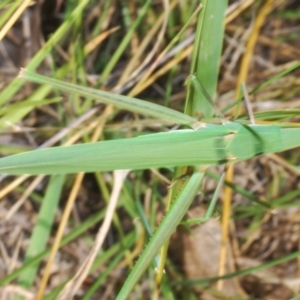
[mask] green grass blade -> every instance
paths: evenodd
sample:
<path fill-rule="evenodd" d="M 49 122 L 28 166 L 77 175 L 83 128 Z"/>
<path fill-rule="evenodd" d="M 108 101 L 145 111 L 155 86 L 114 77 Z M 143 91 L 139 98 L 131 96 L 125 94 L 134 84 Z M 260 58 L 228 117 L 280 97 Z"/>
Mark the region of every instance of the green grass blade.
<path fill-rule="evenodd" d="M 40 75 L 34 73 L 27 70 L 22 69 L 20 73 L 19 77 L 38 83 L 51 85 L 51 86 L 60 90 L 78 94 L 82 96 L 93 98 L 103 103 L 111 104 L 119 108 L 146 115 L 180 124 L 191 124 L 197 121 L 193 118 L 177 111 L 152 103 L 142 100 L 126 96 L 116 94 L 73 84 L 54 79 Z"/>
<path fill-rule="evenodd" d="M 118 48 L 115 52 L 114 54 L 109 61 L 101 75 L 99 81 L 101 85 L 107 78 L 111 73 L 113 69 L 123 53 L 130 42 L 131 39 L 137 28 L 138 27 L 145 16 L 148 10 L 148 9 L 152 2 L 152 0 L 147 0 L 139 11 L 139 13 L 137 17 L 125 36 L 121 42 Z"/>
<path fill-rule="evenodd" d="M 90 300 L 93 295 L 98 290 L 105 280 L 117 266 L 119 263 L 124 257 L 126 253 L 127 249 L 122 249 L 110 263 L 109 266 L 107 266 L 102 274 L 94 281 L 92 285 L 89 289 L 85 294 L 82 299 L 83 300 Z M 134 238 L 132 241 L 132 245 L 134 242 Z"/>
<path fill-rule="evenodd" d="M 42 204 L 39 214 L 38 220 L 31 237 L 29 246 L 28 246 L 25 258 L 25 262 L 29 261 L 32 258 L 41 253 L 45 250 L 48 239 L 49 238 L 56 210 L 59 202 L 60 196 L 64 181 L 64 176 L 58 175 L 51 178 L 44 198 Z M 26 288 L 30 288 L 36 276 L 38 268 L 37 264 L 25 270 L 19 277 L 19 281 L 22 286 Z"/>
<path fill-rule="evenodd" d="M 22 4 L 23 0 L 21 1 L 16 1 L 12 4 L 5 10 L 1 12 L 0 19 L 0 28 L 6 23 L 18 7 Z M 0 5 L 0 9 L 1 9 L 5 8 L 5 4 L 6 5 L 10 2 L 8 1 L 1 1 Z"/>
<path fill-rule="evenodd" d="M 0 128 L 6 128 L 9 126 L 6 124 L 14 124 L 21 120 L 34 108 L 34 106 L 30 106 L 26 107 L 26 106 L 21 108 L 13 110 L 10 110 L 4 115 L 0 118 Z M 28 98 L 23 100 L 22 103 L 27 104 L 25 103 L 30 103 L 39 102 L 41 98 L 42 99 L 43 99 L 51 92 L 52 88 L 51 86 L 43 85 L 36 89 Z M 55 72 L 55 76 L 58 78 L 63 78 L 67 73 L 68 69 L 68 65 L 64 65 L 64 66 L 60 68 Z"/>
<path fill-rule="evenodd" d="M 123 242 L 119 241 L 113 245 L 108 249 L 102 253 L 96 258 L 94 262 L 90 273 L 94 272 L 105 265 L 105 271 L 101 273 L 101 275 L 94 281 L 92 286 L 88 292 L 87 290 L 87 294 L 93 293 L 93 288 L 99 288 L 98 285 L 103 283 L 104 280 L 107 279 L 108 275 L 113 268 L 115 264 L 116 264 L 120 257 L 124 258 L 124 253 L 126 253 L 127 249 L 133 246 L 133 245 L 136 240 L 135 231 L 127 234 L 124 238 Z M 60 284 L 53 289 L 48 295 L 44 296 L 43 300 L 56 300 L 59 293 L 67 283 L 67 281 L 61 282 Z M 92 299 L 90 298 L 85 297 L 86 295 L 82 299 Z M 98 275 L 93 275 L 96 276 Z"/>
<path fill-rule="evenodd" d="M 55 98 L 39 100 L 35 101 L 31 100 L 22 102 L 19 102 L 14 104 L 10 104 L 10 105 L 6 107 L 0 108 L 0 116 L 4 115 L 5 114 L 9 114 L 13 113 L 18 110 L 25 109 L 32 109 L 36 107 L 47 105 L 61 101 L 63 99 L 60 97 L 55 97 Z"/>
<path fill-rule="evenodd" d="M 48 54 L 53 48 L 67 33 L 70 27 L 77 18 L 82 12 L 86 6 L 90 1 L 88 0 L 82 0 L 77 6 L 72 13 L 68 19 L 62 24 L 45 44 L 43 48 L 34 56 L 26 66 L 27 69 L 33 70 L 38 67 Z M 15 78 L 0 94 L 0 106 L 6 102 L 11 99 L 14 94 L 23 86 L 23 82 Z"/>
<path fill-rule="evenodd" d="M 150 240 L 133 269 L 130 273 L 116 299 L 119 300 L 123 299 L 127 299 L 130 292 L 156 255 L 161 247 L 165 242 L 171 235 L 185 214 L 190 205 L 194 198 L 199 188 L 199 186 L 203 178 L 204 173 L 196 172 L 188 180 L 179 196 L 175 201 Z"/>
<path fill-rule="evenodd" d="M 299 135 L 300 128 L 283 128 L 273 125 L 251 125 L 247 126 L 236 123 L 229 123 L 225 125 L 214 125 L 210 124 L 199 130 L 181 130 L 165 133 L 152 134 L 134 138 L 123 139 L 90 143 L 36 150 L 10 156 L 0 159 L 0 172 L 10 174 L 61 174 L 82 172 L 111 171 L 117 169 L 143 169 L 159 167 L 209 164 L 213 165 L 244 160 L 267 153 L 277 152 L 299 146 L 300 140 L 294 138 Z"/>
<path fill-rule="evenodd" d="M 297 62 L 292 66 L 286 69 L 278 74 L 277 74 L 271 78 L 260 85 L 258 86 L 250 92 L 250 95 L 255 93 L 261 90 L 267 86 L 275 82 L 279 79 L 283 77 L 291 72 L 296 69 L 300 67 L 300 62 Z"/>
<path fill-rule="evenodd" d="M 290 254 L 284 256 L 277 259 L 273 259 L 272 261 L 266 262 L 256 266 L 226 274 L 222 276 L 199 279 L 184 280 L 180 282 L 176 282 L 177 285 L 203 285 L 215 282 L 219 280 L 232 278 L 240 276 L 243 276 L 273 267 L 277 265 L 282 264 L 290 260 L 298 258 L 300 255 L 300 251 L 297 251 Z"/>
<path fill-rule="evenodd" d="M 88 229 L 96 225 L 99 221 L 103 220 L 106 213 L 106 208 L 92 215 L 86 220 L 77 227 L 71 232 L 64 237 L 59 247 L 66 245 L 77 238 L 81 235 L 85 233 Z M 25 263 L 20 267 L 16 269 L 11 273 L 0 279 L 0 287 L 5 285 L 9 283 L 19 276 L 22 272 L 26 271 L 26 269 L 31 267 L 35 265 L 44 259 L 50 252 L 50 247 L 39 254 Z M 109 251 L 113 251 L 112 255 L 113 255 L 120 251 L 124 246 L 124 244 L 127 244 L 127 238 L 131 238 L 136 234 L 133 232 L 127 235 L 124 240 L 123 243 L 121 242 L 113 246 L 107 251 L 105 253 Z"/>
<path fill-rule="evenodd" d="M 215 99 L 217 86 L 221 53 L 223 43 L 225 11 L 227 7 L 227 0 L 218 1 L 217 6 L 214 1 L 206 0 L 202 0 L 203 8 L 200 13 L 197 24 L 195 46 L 190 73 L 196 76 L 212 99 Z M 213 108 L 206 98 L 203 94 L 192 89 L 188 95 L 187 100 L 187 104 L 192 106 L 186 110 L 194 115 L 204 115 L 207 119 L 213 116 Z"/>

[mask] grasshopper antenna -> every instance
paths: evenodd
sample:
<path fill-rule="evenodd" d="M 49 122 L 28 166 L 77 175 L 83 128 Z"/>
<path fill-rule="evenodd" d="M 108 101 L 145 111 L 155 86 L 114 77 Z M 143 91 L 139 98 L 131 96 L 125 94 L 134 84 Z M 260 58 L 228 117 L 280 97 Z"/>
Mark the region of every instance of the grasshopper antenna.
<path fill-rule="evenodd" d="M 250 121 L 251 124 L 255 124 L 254 114 L 252 108 L 248 92 L 246 88 L 245 83 L 241 83 L 241 85 L 245 101 L 246 106 L 248 113 Z"/>
<path fill-rule="evenodd" d="M 211 104 L 215 111 L 217 116 L 219 117 L 223 125 L 227 123 L 228 123 L 228 121 L 220 110 L 216 105 L 215 103 L 204 87 L 200 82 L 195 75 L 190 75 L 187 80 L 188 83 L 191 82 L 193 86 L 197 91 L 202 93 L 210 104 Z"/>

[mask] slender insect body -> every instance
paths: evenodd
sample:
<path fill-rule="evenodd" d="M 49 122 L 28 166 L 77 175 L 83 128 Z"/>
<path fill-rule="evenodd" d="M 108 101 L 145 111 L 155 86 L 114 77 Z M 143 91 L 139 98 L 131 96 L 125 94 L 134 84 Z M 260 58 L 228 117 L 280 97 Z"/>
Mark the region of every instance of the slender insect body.
<path fill-rule="evenodd" d="M 276 125 L 244 125 L 234 122 L 223 125 L 209 124 L 200 130 L 189 129 L 146 135 L 140 137 L 117 140 L 104 141 L 95 143 L 80 144 L 66 147 L 58 147 L 33 151 L 0 159 L 0 171 L 9 174 L 61 174 L 81 172 L 108 171 L 119 169 L 140 169 L 183 166 L 212 165 L 236 162 L 267 153 L 278 152 L 298 146 L 300 141 L 294 138 L 300 133 L 300 128 L 287 128 Z"/>

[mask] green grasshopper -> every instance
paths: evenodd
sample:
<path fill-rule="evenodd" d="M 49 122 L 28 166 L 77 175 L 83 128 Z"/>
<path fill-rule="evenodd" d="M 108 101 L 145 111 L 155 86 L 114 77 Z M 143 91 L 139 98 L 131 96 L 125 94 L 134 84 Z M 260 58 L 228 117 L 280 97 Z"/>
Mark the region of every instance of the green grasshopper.
<path fill-rule="evenodd" d="M 299 146 L 300 140 L 294 138 L 299 135 L 300 129 L 296 127 L 283 125 L 268 125 L 246 124 L 235 122 L 228 122 L 222 125 L 202 123 L 191 117 L 171 109 L 141 100 L 75 85 L 35 74 L 23 69 L 20 76 L 38 83 L 45 83 L 64 91 L 77 93 L 83 96 L 93 97 L 101 102 L 113 104 L 121 109 L 125 109 L 189 126 L 192 128 L 161 133 L 151 134 L 133 138 L 114 140 L 37 150 L 10 156 L 0 159 L 0 172 L 8 174 L 63 174 L 81 172 L 112 171 L 118 169 L 129 169 L 134 170 L 152 168 L 171 167 L 191 165 L 215 165 L 227 163 L 233 163 L 251 158 L 255 156 L 270 153 L 279 152 Z"/>
<path fill-rule="evenodd" d="M 194 118 L 176 111 L 161 106 L 137 99 L 71 84 L 39 75 L 22 69 L 20 77 L 37 83 L 48 84 L 58 89 L 68 92 L 75 92 L 82 96 L 93 98 L 104 103 L 112 104 L 121 109 L 129 110 L 190 127 L 190 129 L 176 130 L 163 133 L 151 134 L 133 138 L 114 140 L 37 150 L 10 156 L 0 159 L 0 172 L 8 174 L 62 174 L 82 172 L 112 171 L 119 169 L 129 169 L 133 170 L 153 168 L 188 166 L 206 166 L 233 163 L 268 153 L 278 152 L 300 146 L 300 139 L 294 138 L 300 135 L 300 128 L 278 124 L 272 125 L 245 124 L 238 122 L 223 122 L 223 124 L 210 124 L 199 122 Z M 198 190 L 200 183 L 204 176 L 204 172 L 201 169 L 188 176 L 170 209 L 154 234 L 122 288 L 117 299 L 125 299 L 164 243 L 170 236 L 177 225 L 182 219 Z M 202 222 L 207 220 L 211 214 L 216 201 L 215 196 Z"/>

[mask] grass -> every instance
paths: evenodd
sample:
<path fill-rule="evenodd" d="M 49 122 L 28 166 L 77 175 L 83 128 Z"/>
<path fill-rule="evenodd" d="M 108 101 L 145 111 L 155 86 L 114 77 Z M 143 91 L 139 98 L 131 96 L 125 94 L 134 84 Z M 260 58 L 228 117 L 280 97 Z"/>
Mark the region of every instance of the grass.
<path fill-rule="evenodd" d="M 257 122 L 265 124 L 245 127 L 247 114 L 242 110 L 238 117 L 238 123 L 220 125 L 219 115 L 197 84 L 189 81 L 186 92 L 182 85 L 189 74 L 193 74 L 224 113 L 228 120 L 237 103 L 230 92 L 234 87 L 239 63 L 232 64 L 240 49 L 232 42 L 240 39 L 239 27 L 245 33 L 249 19 L 247 11 L 234 9 L 235 18 L 227 26 L 227 34 L 233 34 L 223 47 L 223 26 L 233 15 L 224 20 L 225 1 L 217 7 L 211 6 L 211 1 L 203 1 L 202 11 L 193 14 L 199 3 L 195 1 L 159 3 L 133 1 L 116 6 L 109 1 L 103 1 L 98 12 L 95 1 L 66 1 L 60 9 L 64 17 L 59 26 L 50 28 L 52 33 L 36 54 L 28 59 L 23 77 L 41 85 L 27 85 L 16 76 L 1 88 L 0 101 L 4 107 L 1 111 L 0 124 L 3 135 L 12 140 L 18 138 L 18 146 L 9 144 L 0 149 L 7 158 L 0 159 L 2 173 L 42 174 L 35 178 L 3 176 L 1 192 L 4 231 L 1 264 L 5 266 L 5 273 L 0 280 L 1 292 L 6 293 L 10 283 L 21 288 L 10 293 L 23 299 L 35 296 L 39 299 L 63 299 L 75 293 L 82 299 L 92 299 L 108 294 L 113 299 L 196 299 L 201 294 L 228 295 L 221 279 L 238 278 L 238 284 L 231 295 L 245 299 L 249 297 L 266 298 L 254 292 L 247 275 L 257 276 L 258 271 L 283 266 L 298 257 L 297 242 L 289 248 L 272 248 L 269 244 L 254 246 L 266 237 L 265 228 L 274 228 L 276 222 L 283 228 L 297 224 L 298 203 L 297 164 L 299 160 L 297 151 L 292 150 L 279 157 L 272 153 L 298 146 L 298 109 L 287 110 L 287 106 L 296 107 L 297 85 L 294 81 L 299 63 L 290 59 L 282 63 L 272 62 L 277 67 L 267 69 L 262 62 L 270 60 L 257 44 L 259 54 L 254 57 L 255 64 L 248 80 Z M 176 248 L 185 235 L 178 233 L 176 241 L 168 239 L 190 207 L 199 189 L 205 170 L 194 165 L 203 164 L 216 165 L 235 156 L 241 161 L 268 152 L 272 154 L 236 164 L 234 182 L 225 180 L 224 184 L 236 193 L 232 197 L 233 207 L 227 209 L 236 227 L 230 231 L 231 238 L 228 244 L 239 270 L 226 268 L 224 276 L 219 269 L 223 262 L 213 255 L 213 248 L 224 250 L 221 241 L 210 249 L 196 251 L 198 258 L 211 261 L 210 267 L 195 277 L 189 273 L 184 257 L 197 244 L 204 245 L 189 239 L 184 248 Z M 217 200 L 216 186 L 220 179 L 220 169 L 209 168 L 196 202 L 202 200 L 201 206 L 208 206 L 211 199 Z M 180 146 L 188 131 L 175 129 L 174 133 L 158 133 L 171 130 L 173 123 L 194 127 L 200 115 L 208 130 L 191 131 L 192 146 Z M 14 1 L 5 1 L 1 13 L 4 19 L 1 29 L 13 18 L 17 6 Z M 290 297 L 297 295 L 297 289 L 288 284 L 288 278 L 277 276 L 280 292 L 288 287 Z M 14 156 L 8 156 L 23 151 L 24 144 L 29 148 L 59 146 L 69 146 Z M 109 166 L 101 171 L 123 168 L 137 169 L 125 177 L 121 172 L 99 172 L 102 162 Z M 190 219 L 183 226 L 194 236 L 207 225 L 185 227 L 194 221 Z M 265 28 L 269 28 L 266 20 L 273 20 L 279 13 L 277 8 L 262 20 Z M 9 253 L 21 263 L 21 267 L 9 268 Z M 190 44 L 181 47 L 195 29 L 194 53 Z M 69 290 L 63 286 L 79 270 L 78 265 L 85 266 L 69 286 Z M 172 263 L 174 251 L 182 254 L 181 265 Z M 203 160 L 203 144 L 208 145 L 207 155 L 213 155 L 214 160 Z M 285 55 L 274 49 L 272 44 L 269 51 L 280 61 Z M 159 163 L 152 163 L 151 156 L 157 149 L 166 152 L 158 154 Z M 223 158 L 216 147 L 216 140 L 221 141 L 218 145 L 227 151 Z M 255 266 L 249 267 L 242 261 L 244 257 L 251 258 Z M 41 77 L 29 72 L 38 69 L 49 77 Z M 181 147 L 182 158 L 169 159 Z M 10 234 L 16 226 L 20 226 L 22 234 Z M 220 200 L 215 208 L 218 215 L 223 209 Z M 55 173 L 90 172 L 64 176 Z M 18 220 L 25 220 L 29 224 L 23 229 Z M 239 127 L 229 141 L 227 135 L 232 135 L 233 126 Z M 277 234 L 278 246 L 291 241 L 280 242 L 281 236 Z M 133 144 L 141 147 L 139 151 L 130 150 Z M 167 147 L 157 142 L 169 139 Z M 260 279 L 260 285 L 268 285 L 267 279 Z M 126 146 L 131 157 L 124 159 Z M 261 112 L 263 105 L 269 105 L 270 109 Z M 9 197 L 20 200 L 12 205 Z M 147 56 L 150 62 L 140 68 Z M 158 214 L 166 214 L 161 223 Z M 107 145 L 104 150 L 98 149 L 98 145 Z M 7 36 L 3 41 L 4 45 L 10 41 Z M 40 263 L 43 259 L 46 264 L 44 269 Z M 74 151 L 74 157 L 70 159 L 70 151 Z M 256 254 L 251 253 L 252 248 L 258 250 Z M 258 13 L 262 7 L 254 6 Z M 258 31 L 263 37 L 269 34 Z M 79 142 L 85 145 L 70 146 Z M 225 285 L 234 284 L 229 279 Z M 98 90 L 86 89 L 86 85 Z M 137 97 L 147 101 L 140 103 Z M 147 172 L 139 169 L 151 168 Z M 123 22 L 118 22 L 117 14 Z M 44 174 L 53 174 L 48 178 Z"/>

